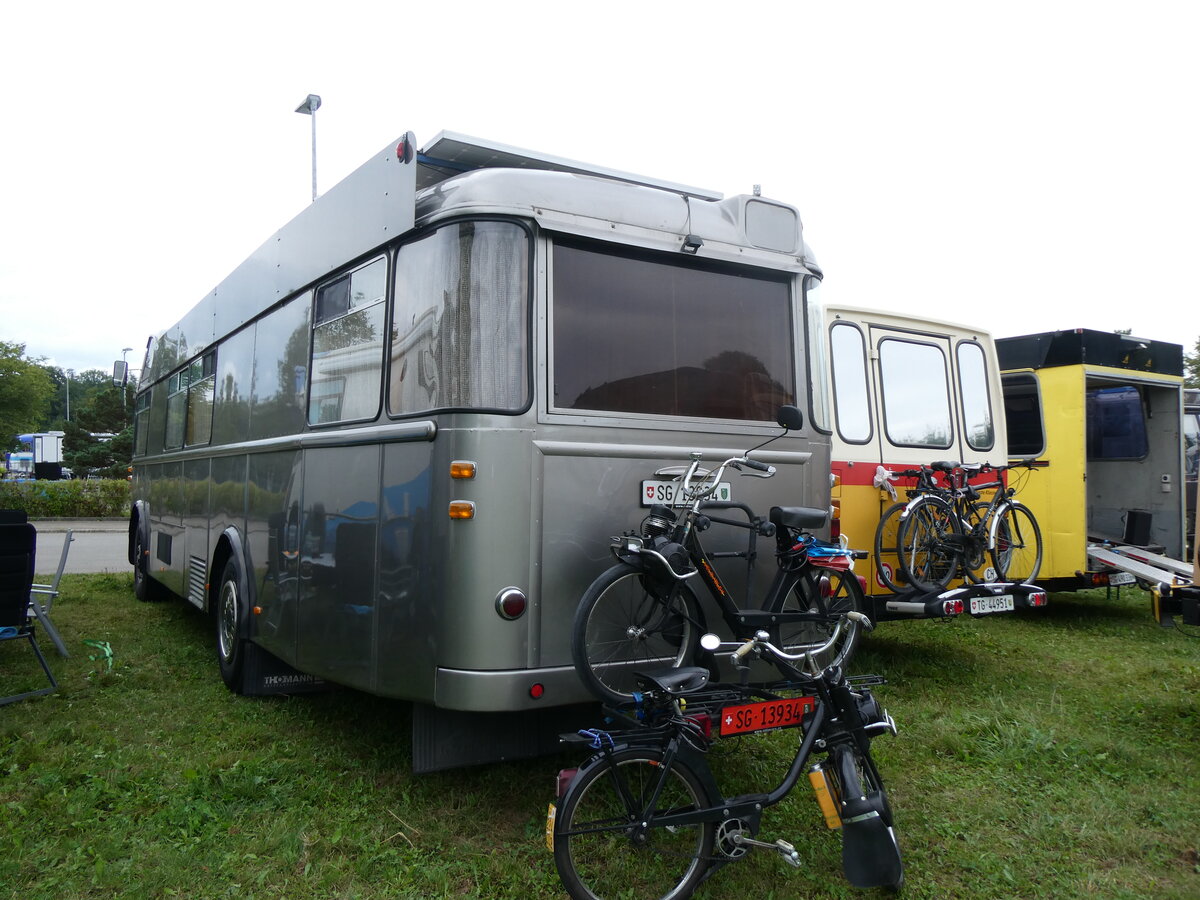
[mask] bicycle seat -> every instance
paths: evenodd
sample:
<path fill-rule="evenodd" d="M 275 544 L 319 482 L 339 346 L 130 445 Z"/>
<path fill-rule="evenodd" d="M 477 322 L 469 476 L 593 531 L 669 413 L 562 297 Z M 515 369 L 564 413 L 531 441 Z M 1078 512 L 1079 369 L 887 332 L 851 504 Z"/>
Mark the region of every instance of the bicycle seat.
<path fill-rule="evenodd" d="M 826 524 L 829 514 L 827 509 L 804 507 L 777 507 L 771 507 L 769 514 L 769 520 L 778 528 L 788 528 L 797 529 L 821 527 Z"/>
<path fill-rule="evenodd" d="M 710 675 L 709 669 L 693 666 L 654 670 L 649 672 L 635 672 L 634 675 L 640 686 L 648 690 L 656 689 L 672 696 L 678 696 L 695 692 L 705 687 L 709 683 Z"/>
<path fill-rule="evenodd" d="M 930 468 L 936 471 L 945 472 L 950 472 L 962 465 L 957 461 L 944 460 L 942 461 L 937 461 L 930 464 Z"/>

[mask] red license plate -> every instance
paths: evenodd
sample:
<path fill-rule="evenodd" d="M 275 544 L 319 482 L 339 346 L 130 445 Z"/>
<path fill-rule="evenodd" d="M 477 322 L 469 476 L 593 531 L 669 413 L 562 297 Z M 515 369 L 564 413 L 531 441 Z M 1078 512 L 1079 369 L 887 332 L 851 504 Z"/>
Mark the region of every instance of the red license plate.
<path fill-rule="evenodd" d="M 800 724 L 804 715 L 812 711 L 814 707 L 814 697 L 795 697 L 727 707 L 722 710 L 720 722 L 720 733 L 722 737 L 758 731 L 796 726 Z"/>

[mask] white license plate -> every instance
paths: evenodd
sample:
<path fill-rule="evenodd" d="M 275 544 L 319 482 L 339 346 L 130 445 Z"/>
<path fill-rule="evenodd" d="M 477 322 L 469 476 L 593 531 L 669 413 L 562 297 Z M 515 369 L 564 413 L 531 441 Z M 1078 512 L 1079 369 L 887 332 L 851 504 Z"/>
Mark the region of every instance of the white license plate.
<path fill-rule="evenodd" d="M 1126 585 L 1135 583 L 1135 578 L 1133 574 L 1124 572 L 1110 574 L 1108 579 L 1109 585 L 1116 585 L 1114 586 Z"/>
<path fill-rule="evenodd" d="M 682 481 L 643 480 L 641 484 L 641 506 L 651 506 L 657 504 L 673 505 L 678 502 L 676 498 L 681 491 Z M 731 500 L 731 487 L 729 482 L 720 482 L 713 493 L 704 499 L 706 500 L 727 502 Z"/>
<path fill-rule="evenodd" d="M 1013 611 L 1015 607 L 1012 595 L 999 595 L 971 598 L 970 603 L 971 614 L 980 615 L 998 612 Z"/>

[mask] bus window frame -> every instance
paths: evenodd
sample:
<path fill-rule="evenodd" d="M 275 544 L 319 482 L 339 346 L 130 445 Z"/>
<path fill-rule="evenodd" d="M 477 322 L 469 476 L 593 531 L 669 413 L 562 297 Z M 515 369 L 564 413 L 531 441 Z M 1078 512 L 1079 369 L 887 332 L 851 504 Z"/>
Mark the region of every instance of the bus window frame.
<path fill-rule="evenodd" d="M 442 220 L 431 226 L 415 230 L 390 247 L 391 271 L 388 282 L 385 350 L 385 370 L 382 387 L 384 416 L 389 420 L 395 421 L 461 412 L 510 416 L 522 416 L 532 408 L 535 398 L 534 368 L 535 344 L 534 320 L 539 278 L 546 274 L 538 269 L 536 256 L 539 236 L 529 221 L 511 216 L 468 215 L 452 217 Z M 525 235 L 525 295 L 523 300 L 525 307 L 525 370 L 524 399 L 520 405 L 514 408 L 462 406 L 435 406 L 418 410 L 393 411 L 391 395 L 395 309 L 396 305 L 396 281 L 400 272 L 400 257 L 405 247 L 429 238 L 446 227 L 460 228 L 464 223 L 499 223 L 517 226 Z"/>
<path fill-rule="evenodd" d="M 881 431 L 891 446 L 924 450 L 946 450 L 954 445 L 955 433 L 955 412 L 952 393 L 953 384 L 951 380 L 951 361 L 942 346 L 926 341 L 918 340 L 913 337 L 902 337 L 889 335 L 880 339 L 875 345 L 875 351 L 878 355 L 880 423 Z M 947 431 L 946 442 L 941 444 L 901 441 L 894 438 L 889 427 L 888 402 L 889 391 L 887 373 L 884 366 L 884 346 L 891 343 L 930 348 L 942 358 L 942 384 L 944 391 Z"/>
<path fill-rule="evenodd" d="M 997 427 L 994 405 L 988 375 L 988 362 L 986 350 L 979 341 L 972 339 L 963 339 L 956 342 L 954 348 L 954 359 L 959 401 L 959 412 L 963 443 L 973 451 L 987 453 L 995 448 Z M 983 393 L 983 406 L 988 415 L 991 439 L 987 446 L 978 446 L 973 442 L 967 407 L 967 392 L 965 388 L 961 351 L 964 346 L 972 346 L 978 349 L 979 355 L 981 382 Z"/>
<path fill-rule="evenodd" d="M 384 386 L 388 368 L 387 349 L 389 345 L 392 284 L 396 250 L 394 246 L 374 253 L 340 269 L 337 273 L 313 285 L 311 289 L 311 304 L 309 326 L 308 367 L 306 378 L 305 421 L 309 428 L 324 429 L 376 421 L 383 407 Z M 376 401 L 373 412 L 359 416 L 341 418 L 341 401 L 338 404 L 338 418 L 325 421 L 314 421 L 313 414 L 315 359 L 318 330 L 377 308 L 382 308 L 379 340 L 378 383 L 376 389 Z M 382 261 L 384 266 L 383 295 L 360 306 L 354 305 L 352 291 L 354 275 L 366 270 Z M 347 310 L 317 321 L 322 292 L 343 280 L 347 280 Z M 345 375 L 340 375 L 328 381 L 341 380 L 343 391 L 340 396 L 344 397 Z"/>
<path fill-rule="evenodd" d="M 874 418 L 872 414 L 872 394 L 870 380 L 870 362 L 868 337 L 858 323 L 846 320 L 839 320 L 831 323 L 829 330 L 829 345 L 830 349 L 828 363 L 832 400 L 833 419 L 840 439 L 846 443 L 857 445 L 868 445 L 874 442 L 876 433 Z M 862 365 L 862 384 L 863 390 L 862 405 L 865 416 L 867 433 L 865 438 L 852 438 L 847 436 L 842 427 L 842 419 L 840 397 L 838 390 L 836 354 L 834 344 L 834 334 L 836 329 L 846 329 L 858 335 L 860 358 Z"/>
<path fill-rule="evenodd" d="M 555 281 L 555 249 L 561 247 L 588 252 L 609 258 L 631 259 L 688 270 L 753 278 L 759 281 L 774 283 L 786 290 L 787 341 L 789 358 L 785 374 L 792 384 L 783 386 L 791 404 L 798 402 L 802 386 L 807 399 L 812 380 L 801 369 L 801 358 L 806 362 L 810 359 L 807 337 L 804 332 L 804 310 L 797 311 L 797 293 L 804 297 L 803 289 L 798 286 L 795 272 L 720 260 L 699 260 L 658 249 L 590 239 L 558 232 L 547 235 L 545 269 L 547 301 L 546 334 L 546 366 L 542 375 L 545 385 L 543 406 L 547 420 L 578 425 L 582 421 L 641 426 L 648 421 L 665 430 L 694 428 L 697 422 L 707 422 L 714 432 L 726 427 L 737 429 L 757 425 L 773 424 L 777 410 L 762 418 L 721 418 L 708 415 L 690 415 L 660 412 L 645 412 L 558 405 L 555 399 L 557 348 Z"/>
<path fill-rule="evenodd" d="M 1035 371 L 1028 371 L 1001 372 L 1001 400 L 1004 405 L 1006 434 L 1006 445 L 1008 449 L 1008 456 L 1012 459 L 1038 459 L 1046 452 L 1046 434 L 1044 410 L 1040 379 Z M 1004 390 L 1004 385 L 1018 379 L 1028 379 L 1033 387 L 1033 397 L 1036 404 L 1037 423 L 1041 440 L 1037 452 L 1015 452 L 1012 438 L 1011 427 L 1014 417 L 1009 414 L 1007 403 L 1009 392 Z M 1017 442 L 1017 446 L 1021 446 L 1021 442 Z"/>

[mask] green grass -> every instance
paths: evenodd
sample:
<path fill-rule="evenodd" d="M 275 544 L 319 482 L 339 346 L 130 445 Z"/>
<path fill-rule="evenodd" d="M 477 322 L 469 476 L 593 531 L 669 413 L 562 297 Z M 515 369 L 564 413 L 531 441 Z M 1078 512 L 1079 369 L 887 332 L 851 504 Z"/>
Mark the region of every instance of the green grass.
<path fill-rule="evenodd" d="M 63 686 L 54 696 L 0 708 L 0 896 L 27 898 L 505 898 L 563 896 L 541 832 L 556 770 L 582 761 L 574 755 L 420 776 L 410 774 L 410 706 L 346 691 L 288 699 L 244 699 L 227 694 L 216 672 L 209 621 L 180 603 L 138 604 L 125 575 L 66 576 L 54 617 L 74 656 L 63 661 L 43 635 L 41 642 Z M 1096 595 L 1055 595 L 1046 610 L 979 620 L 882 624 L 866 644 L 854 668 L 890 678 L 878 693 L 900 725 L 900 736 L 876 741 L 876 754 L 891 794 L 907 868 L 906 898 L 993 897 L 1184 898 L 1200 895 L 1200 641 L 1154 624 L 1144 594 L 1134 591 L 1115 601 Z M 763 853 L 718 872 L 697 897 L 861 897 L 841 877 L 839 838 L 827 830 L 804 784 L 764 817 L 762 838 L 792 840 L 806 862 L 798 871 Z M 794 732 L 732 740 L 715 749 L 711 762 L 725 789 L 762 789 L 785 768 Z M 0 646 L 0 685 L 7 691 L 37 685 L 33 656 L 15 642 Z M 101 652 L 82 640 L 108 642 L 114 654 L 111 672 Z"/>

